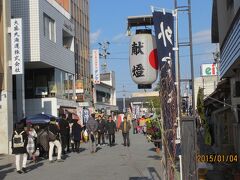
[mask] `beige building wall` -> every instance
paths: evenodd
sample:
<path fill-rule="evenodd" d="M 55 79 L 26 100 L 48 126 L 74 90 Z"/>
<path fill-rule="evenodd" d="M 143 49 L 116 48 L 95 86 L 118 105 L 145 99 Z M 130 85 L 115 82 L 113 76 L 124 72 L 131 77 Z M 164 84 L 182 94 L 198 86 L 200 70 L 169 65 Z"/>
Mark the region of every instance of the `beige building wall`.
<path fill-rule="evenodd" d="M 197 105 L 197 98 L 199 87 L 204 88 L 204 95 L 205 97 L 209 95 L 216 89 L 218 80 L 217 76 L 204 76 L 206 77 L 201 77 L 195 78 L 194 82 L 195 98 L 195 108 Z"/>

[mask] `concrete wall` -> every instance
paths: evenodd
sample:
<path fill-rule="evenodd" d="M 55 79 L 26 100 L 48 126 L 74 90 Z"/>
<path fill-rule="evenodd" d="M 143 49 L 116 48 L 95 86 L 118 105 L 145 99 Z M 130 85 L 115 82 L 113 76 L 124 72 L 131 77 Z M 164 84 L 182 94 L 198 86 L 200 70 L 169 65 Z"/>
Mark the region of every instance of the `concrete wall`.
<path fill-rule="evenodd" d="M 56 116 L 57 114 L 57 99 L 55 98 L 42 98 L 40 99 L 26 99 L 26 116 L 42 113 L 54 115 Z"/>
<path fill-rule="evenodd" d="M 26 102 L 26 116 L 42 113 L 49 114 L 56 116 L 58 116 L 58 109 L 60 106 L 73 107 L 77 107 L 77 103 L 73 101 L 64 99 L 54 98 L 41 98 L 37 99 L 27 99 Z"/>

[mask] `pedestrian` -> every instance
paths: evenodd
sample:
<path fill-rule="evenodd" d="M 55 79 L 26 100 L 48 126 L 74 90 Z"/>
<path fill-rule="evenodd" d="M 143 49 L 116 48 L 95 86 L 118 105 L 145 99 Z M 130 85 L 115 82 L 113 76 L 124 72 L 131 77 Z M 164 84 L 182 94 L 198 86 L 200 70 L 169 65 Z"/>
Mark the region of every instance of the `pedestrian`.
<path fill-rule="evenodd" d="M 81 136 L 82 128 L 80 120 L 76 121 L 75 120 L 72 126 L 72 135 L 74 143 L 74 149 L 73 147 L 72 151 L 75 152 L 79 153 L 80 151 L 80 146 Z"/>
<path fill-rule="evenodd" d="M 14 131 L 12 137 L 12 154 L 15 154 L 16 169 L 18 174 L 26 173 L 26 167 L 28 154 L 27 156 L 27 150 L 28 136 L 26 132 L 24 130 L 24 124 L 19 122 L 20 123 L 17 123 Z M 22 169 L 21 166 L 21 158 L 22 160 Z"/>
<path fill-rule="evenodd" d="M 33 128 L 31 123 L 27 123 L 27 130 L 28 138 L 27 151 L 30 159 L 34 161 L 32 162 L 36 162 L 36 158 L 35 154 L 36 148 L 36 144 L 37 134 L 34 128 Z"/>
<path fill-rule="evenodd" d="M 62 146 L 62 154 L 66 154 L 66 150 L 65 152 L 66 146 L 67 148 L 68 153 L 70 151 L 69 148 L 70 132 L 70 127 L 69 123 L 65 114 L 63 114 L 62 117 L 59 122 L 60 131 Z"/>
<path fill-rule="evenodd" d="M 132 121 L 133 130 L 133 134 L 136 134 L 137 133 L 137 129 L 138 123 L 137 125 L 137 120 L 134 118 Z"/>
<path fill-rule="evenodd" d="M 89 138 L 89 146 L 91 153 L 95 153 L 96 151 L 96 135 L 98 128 L 98 124 L 96 120 L 95 119 L 95 114 L 93 113 L 92 112 L 91 116 L 87 122 L 86 127 L 86 128 L 88 132 Z"/>
<path fill-rule="evenodd" d="M 57 160 L 58 162 L 62 162 L 63 160 L 61 159 L 62 147 L 61 143 L 60 142 L 60 131 L 58 126 L 57 126 L 55 117 L 51 117 L 50 120 L 50 122 L 48 128 L 49 145 L 49 162 L 53 163 L 53 154 L 54 146 L 58 147 L 57 148 Z"/>
<path fill-rule="evenodd" d="M 102 115 L 99 115 L 97 120 L 98 124 L 98 146 L 106 144 L 105 143 L 105 136 L 104 138 L 105 134 L 105 123 L 106 125 L 105 120 L 100 116 Z M 102 140 L 102 144 L 101 142 Z"/>
<path fill-rule="evenodd" d="M 120 128 L 122 132 L 124 144 L 124 146 L 128 146 L 129 147 L 130 145 L 129 132 L 131 128 L 131 126 L 129 121 L 127 121 L 127 117 L 124 117 L 124 121 L 121 123 Z"/>
<path fill-rule="evenodd" d="M 110 117 L 109 115 L 108 120 L 106 124 L 106 128 L 109 139 L 109 145 L 110 147 L 114 145 L 115 143 L 115 137 L 116 127 L 116 123 L 113 121 L 111 115 Z"/>

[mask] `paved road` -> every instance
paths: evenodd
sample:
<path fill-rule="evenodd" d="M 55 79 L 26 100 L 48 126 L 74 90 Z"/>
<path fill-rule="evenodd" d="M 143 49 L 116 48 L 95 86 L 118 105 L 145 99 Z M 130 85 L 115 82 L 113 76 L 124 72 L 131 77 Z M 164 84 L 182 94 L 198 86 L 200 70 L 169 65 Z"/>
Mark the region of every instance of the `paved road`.
<path fill-rule="evenodd" d="M 120 132 L 116 137 L 117 145 L 113 147 L 105 146 L 100 148 L 96 154 L 90 154 L 87 143 L 82 145 L 82 151 L 80 154 L 70 153 L 64 162 L 55 162 L 51 164 L 46 160 L 39 162 L 35 165 L 28 165 L 28 173 L 19 175 L 15 171 L 14 165 L 11 163 L 14 162 L 14 157 L 10 156 L 0 156 L 0 179 L 9 180 L 66 180 L 136 180 L 162 180 L 161 175 L 161 170 L 160 168 L 161 160 L 160 156 L 155 153 L 153 143 L 148 143 L 143 135 L 131 135 L 131 147 L 125 147 L 121 145 L 122 140 Z"/>

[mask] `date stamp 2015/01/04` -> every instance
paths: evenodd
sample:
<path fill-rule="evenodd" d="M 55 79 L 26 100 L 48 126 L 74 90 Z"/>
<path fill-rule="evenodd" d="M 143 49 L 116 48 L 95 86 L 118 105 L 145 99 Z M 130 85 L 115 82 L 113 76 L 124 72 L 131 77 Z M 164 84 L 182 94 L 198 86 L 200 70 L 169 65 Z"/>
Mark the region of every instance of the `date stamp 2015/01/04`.
<path fill-rule="evenodd" d="M 238 155 L 234 154 L 229 155 L 221 154 L 206 154 L 204 155 L 197 155 L 196 157 L 198 162 L 211 163 L 237 163 L 238 161 L 238 157 L 239 159 Z"/>

